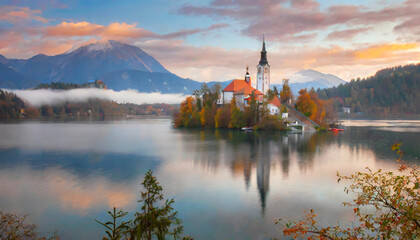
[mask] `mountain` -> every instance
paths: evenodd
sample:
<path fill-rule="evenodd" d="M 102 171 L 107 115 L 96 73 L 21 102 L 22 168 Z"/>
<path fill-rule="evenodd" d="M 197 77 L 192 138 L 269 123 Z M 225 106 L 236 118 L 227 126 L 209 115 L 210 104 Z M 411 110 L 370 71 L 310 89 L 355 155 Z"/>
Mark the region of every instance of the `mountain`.
<path fill-rule="evenodd" d="M 108 88 L 119 91 L 119 90 L 134 89 L 141 90 L 141 92 L 150 92 L 173 93 L 191 93 L 195 90 L 201 88 L 201 82 L 193 81 L 195 80 L 181 78 L 174 74 L 167 72 L 148 72 L 136 70 L 122 70 L 118 71 L 114 71 L 100 76 L 99 79 L 105 82 Z"/>
<path fill-rule="evenodd" d="M 0 88 L 11 88 L 18 89 L 35 87 L 43 83 L 61 82 L 66 83 L 84 84 L 90 80 L 97 79 L 104 81 L 108 88 L 116 90 L 135 89 L 141 92 L 181 93 L 190 94 L 196 89 L 200 89 L 202 83 L 189 79 L 182 78 L 170 72 L 155 59 L 140 48 L 112 40 L 93 43 L 79 47 L 74 47 L 65 53 L 53 56 L 39 54 L 28 59 L 8 59 L 0 54 Z M 290 84 L 295 94 L 302 88 L 324 88 L 338 85 L 344 81 L 337 77 L 329 74 L 325 74 L 311 70 L 305 70 L 296 73 L 290 80 Z M 228 85 L 230 81 L 220 82 L 223 88 Z M 209 88 L 219 82 L 208 82 Z"/>
<path fill-rule="evenodd" d="M 17 88 L 21 88 L 34 87 L 41 83 L 61 82 L 68 83 L 76 83 L 81 84 L 93 79 L 101 79 L 111 88 L 117 90 L 131 88 L 143 92 L 157 91 L 175 93 L 190 93 L 201 86 L 201 83 L 188 79 L 181 78 L 171 73 L 161 65 L 158 61 L 138 47 L 126 44 L 112 40 L 108 41 L 102 41 L 83 46 L 55 56 L 50 56 L 39 54 L 26 60 L 18 59 L 8 59 L 0 55 L 0 63 L 11 68 L 0 68 L 0 75 L 5 77 L 0 78 L 0 87 Z M 15 71 L 14 75 L 11 73 L 11 69 Z M 16 78 L 15 75 L 19 74 L 20 77 Z M 25 79 L 19 81 L 15 79 Z"/>
<path fill-rule="evenodd" d="M 22 88 L 29 87 L 31 82 L 32 82 L 29 78 L 25 76 L 6 64 L 0 63 L 0 82 L 2 87 L 5 88 L 11 89 L 13 88 L 17 88 L 14 86 L 22 86 L 19 88 Z"/>
<path fill-rule="evenodd" d="M 342 79 L 334 75 L 330 74 L 326 74 L 313 70 L 307 69 L 309 70 L 304 70 L 297 72 L 289 78 L 289 84 L 291 88 L 294 95 L 297 95 L 300 90 L 305 88 L 310 89 L 312 88 L 317 89 L 322 89 L 337 86 L 341 84 L 345 84 L 347 82 Z M 281 84 L 273 84 L 272 87 L 276 86 L 279 89 L 281 89 Z"/>

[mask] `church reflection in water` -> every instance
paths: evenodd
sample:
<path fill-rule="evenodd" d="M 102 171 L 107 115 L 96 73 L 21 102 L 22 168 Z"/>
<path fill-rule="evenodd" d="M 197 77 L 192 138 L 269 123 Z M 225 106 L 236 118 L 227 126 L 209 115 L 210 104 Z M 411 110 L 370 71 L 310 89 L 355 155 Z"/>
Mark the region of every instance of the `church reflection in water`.
<path fill-rule="evenodd" d="M 256 174 L 256 184 L 260 199 L 262 214 L 265 214 L 266 203 L 270 187 L 270 173 L 273 167 L 279 167 L 283 179 L 287 179 L 289 175 L 290 164 L 292 158 L 296 160 L 300 170 L 304 172 L 313 167 L 313 160 L 318 151 L 322 150 L 321 145 L 334 141 L 330 134 L 307 132 L 295 134 L 264 132 L 256 132 L 248 133 L 239 131 L 225 130 L 216 130 L 216 135 L 213 131 L 207 130 L 203 131 L 191 131 L 183 135 L 187 144 L 185 150 L 193 154 L 188 158 L 197 165 L 209 171 L 217 171 L 222 165 L 229 166 L 234 176 L 243 176 L 245 188 L 249 190 L 251 183 L 253 174 Z"/>

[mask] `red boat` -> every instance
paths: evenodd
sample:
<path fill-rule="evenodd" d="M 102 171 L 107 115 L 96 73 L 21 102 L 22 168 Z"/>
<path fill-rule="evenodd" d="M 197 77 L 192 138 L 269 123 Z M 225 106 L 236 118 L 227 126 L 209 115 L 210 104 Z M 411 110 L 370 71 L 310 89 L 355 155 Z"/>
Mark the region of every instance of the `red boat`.
<path fill-rule="evenodd" d="M 329 131 L 332 131 L 336 133 L 343 131 L 344 131 L 344 129 L 332 128 L 330 128 Z"/>

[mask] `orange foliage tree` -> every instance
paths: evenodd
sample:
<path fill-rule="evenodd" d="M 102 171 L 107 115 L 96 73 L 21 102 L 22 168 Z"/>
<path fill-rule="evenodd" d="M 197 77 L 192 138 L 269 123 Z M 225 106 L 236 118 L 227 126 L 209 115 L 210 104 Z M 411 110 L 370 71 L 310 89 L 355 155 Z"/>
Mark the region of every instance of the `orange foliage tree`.
<path fill-rule="evenodd" d="M 200 115 L 196 110 L 196 106 L 195 106 L 193 97 L 189 96 L 185 99 L 185 101 L 181 103 L 180 112 L 175 115 L 174 122 L 175 127 L 200 127 L 201 125 L 200 119 Z"/>
<path fill-rule="evenodd" d="M 293 96 L 291 88 L 289 85 L 289 79 L 284 79 L 283 82 L 282 90 L 280 92 L 280 101 L 283 103 L 289 102 L 288 101 L 293 99 Z"/>
<path fill-rule="evenodd" d="M 215 117 L 215 127 L 218 128 L 229 128 L 231 119 L 231 105 L 227 104 L 225 104 L 225 105 L 217 110 L 217 113 Z"/>
<path fill-rule="evenodd" d="M 350 227 L 335 226 L 331 227 L 321 227 L 317 226 L 316 215 L 313 210 L 309 212 L 304 220 L 287 222 L 283 230 L 284 236 L 290 236 L 295 239 L 299 238 L 318 239 L 420 239 L 420 173 L 417 167 L 411 167 L 404 165 L 400 165 L 399 170 L 399 174 L 392 172 L 384 172 L 380 169 L 376 171 L 367 168 L 368 172 L 357 172 L 349 176 L 342 176 L 337 173 L 338 177 L 338 182 L 342 179 L 351 181 L 353 183 L 348 187 L 344 189 L 346 193 L 352 192 L 356 197 L 350 202 L 342 203 L 346 206 L 352 207 L 357 221 Z M 398 161 L 400 161 L 402 154 L 399 143 L 391 146 L 399 155 Z"/>
<path fill-rule="evenodd" d="M 303 113 L 305 116 L 311 119 L 314 118 L 317 111 L 317 106 L 314 101 L 312 99 L 310 95 L 307 91 L 307 89 L 302 89 L 299 91 L 299 95 L 296 104 L 296 109 Z"/>

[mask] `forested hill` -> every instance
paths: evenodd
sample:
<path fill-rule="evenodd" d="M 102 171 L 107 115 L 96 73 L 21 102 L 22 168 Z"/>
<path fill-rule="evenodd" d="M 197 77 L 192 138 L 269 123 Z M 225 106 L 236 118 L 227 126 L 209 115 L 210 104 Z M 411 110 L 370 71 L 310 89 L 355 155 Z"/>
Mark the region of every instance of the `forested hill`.
<path fill-rule="evenodd" d="M 363 112 L 367 115 L 386 116 L 402 116 L 407 115 L 420 114 L 420 64 L 401 66 L 380 70 L 373 76 L 363 79 L 352 80 L 351 82 L 327 89 L 319 89 L 317 92 L 322 99 L 328 99 L 332 98 L 336 100 L 337 106 L 341 106 L 350 107 L 352 113 L 359 112 Z"/>

